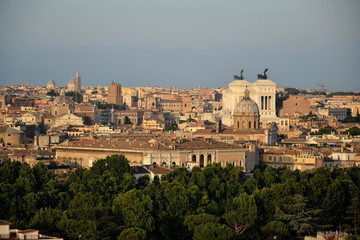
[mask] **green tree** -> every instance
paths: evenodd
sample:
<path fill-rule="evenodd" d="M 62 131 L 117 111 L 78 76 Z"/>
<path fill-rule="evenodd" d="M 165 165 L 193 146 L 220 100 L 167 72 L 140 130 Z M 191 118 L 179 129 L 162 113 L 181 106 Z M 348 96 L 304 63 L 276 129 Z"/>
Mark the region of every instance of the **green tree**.
<path fill-rule="evenodd" d="M 355 136 L 360 135 L 360 128 L 359 128 L 355 126 L 356 127 L 353 127 L 349 129 L 344 132 L 345 134 L 349 134 L 353 136 Z"/>
<path fill-rule="evenodd" d="M 82 116 L 83 124 L 86 125 L 92 125 L 92 122 L 90 117 L 88 116 Z"/>
<path fill-rule="evenodd" d="M 175 123 L 166 123 L 165 126 L 165 131 L 174 131 L 178 130 L 178 125 Z"/>
<path fill-rule="evenodd" d="M 230 210 L 224 214 L 224 217 L 229 226 L 233 227 L 235 231 L 238 235 L 243 233 L 247 228 L 254 224 L 257 217 L 257 209 L 254 198 L 245 193 L 243 193 L 238 196 L 234 198 L 232 203 L 231 210 Z"/>
<path fill-rule="evenodd" d="M 42 208 L 36 211 L 34 216 L 31 220 L 29 224 L 30 228 L 34 228 L 36 229 L 45 231 L 49 233 L 53 232 L 57 232 L 58 230 L 56 227 L 57 222 L 61 219 L 62 215 L 62 211 L 57 209 L 48 208 L 46 207 L 47 208 Z"/>
<path fill-rule="evenodd" d="M 329 126 L 325 126 L 327 127 L 320 128 L 318 132 L 315 132 L 315 135 L 319 135 L 330 134 L 333 132 L 336 134 L 337 132 L 335 128 Z"/>
<path fill-rule="evenodd" d="M 125 116 L 124 119 L 124 124 L 132 124 L 132 123 L 129 117 L 127 116 Z"/>
<path fill-rule="evenodd" d="M 120 218 L 126 226 L 132 227 L 136 227 L 140 228 L 145 229 L 150 232 L 154 230 L 155 222 L 152 216 L 153 204 L 151 198 L 143 193 L 141 190 L 132 189 L 132 190 L 126 192 L 117 196 L 114 200 L 113 205 L 113 211 L 116 217 Z"/>
<path fill-rule="evenodd" d="M 111 108 L 117 109 L 121 109 L 122 107 L 122 106 L 114 104 L 96 104 L 97 108 L 100 109 L 113 109 Z"/>
<path fill-rule="evenodd" d="M 121 232 L 117 239 L 120 240 L 145 240 L 147 236 L 146 233 L 146 231 L 140 228 L 136 227 L 131 227 L 133 228 L 128 228 Z"/>
<path fill-rule="evenodd" d="M 82 97 L 81 93 L 72 91 L 68 92 L 66 92 L 65 95 L 71 97 L 73 98 L 71 99 L 75 102 L 80 103 L 83 101 L 83 95 Z"/>
<path fill-rule="evenodd" d="M 132 174 L 132 170 L 129 165 L 127 159 L 122 155 L 110 155 L 112 156 L 108 156 L 104 159 L 100 159 L 95 162 L 91 168 L 90 171 L 96 175 L 101 175 L 107 170 L 109 170 L 113 176 L 115 176 L 120 179 L 122 178 L 125 173 L 129 173 Z"/>
<path fill-rule="evenodd" d="M 47 96 L 50 96 L 55 97 L 59 95 L 59 93 L 55 91 L 53 89 L 46 93 Z"/>
<path fill-rule="evenodd" d="M 145 176 L 140 176 L 137 180 L 136 187 L 139 189 L 143 189 L 150 183 L 150 179 L 149 175 L 143 175 Z"/>
<path fill-rule="evenodd" d="M 204 213 L 203 214 L 191 215 L 186 216 L 184 221 L 184 225 L 187 226 L 189 231 L 194 231 L 194 229 L 198 226 L 202 224 L 211 223 L 217 223 L 219 222 L 219 218 L 213 215 L 212 215 Z"/>
<path fill-rule="evenodd" d="M 213 223 L 208 223 L 202 224 L 200 225 L 195 227 L 194 232 L 193 239 L 196 240 L 216 240 L 231 239 L 235 239 L 236 237 L 236 233 L 231 228 L 224 224 L 217 223 Z"/>
<path fill-rule="evenodd" d="M 261 229 L 268 238 L 269 240 L 272 239 L 288 239 L 289 233 L 287 226 L 283 222 L 279 221 L 272 221 L 268 223 L 265 226 L 261 227 Z"/>
<path fill-rule="evenodd" d="M 360 226 L 360 200 L 358 196 L 359 196 L 360 195 L 356 196 L 351 199 L 351 204 L 347 207 L 345 220 L 346 222 L 343 226 L 346 230 L 346 231 L 351 233 L 355 235 L 355 236 L 359 234 L 360 234 L 360 230 L 359 232 Z"/>
<path fill-rule="evenodd" d="M 275 215 L 276 219 L 287 222 L 291 230 L 293 230 L 298 236 L 313 235 L 319 227 L 317 223 L 319 214 L 321 210 L 319 209 L 313 209 L 308 206 L 308 200 L 301 195 L 296 194 L 292 198 L 293 202 L 290 204 L 284 205 L 280 208 L 277 208 Z"/>
<path fill-rule="evenodd" d="M 324 210 L 321 215 L 322 219 L 322 221 L 332 225 L 334 227 L 336 227 L 340 225 L 344 217 L 344 212 L 346 211 L 345 204 L 345 196 L 344 189 L 339 179 L 336 179 L 333 183 L 328 186 L 326 194 L 323 200 L 322 207 Z"/>

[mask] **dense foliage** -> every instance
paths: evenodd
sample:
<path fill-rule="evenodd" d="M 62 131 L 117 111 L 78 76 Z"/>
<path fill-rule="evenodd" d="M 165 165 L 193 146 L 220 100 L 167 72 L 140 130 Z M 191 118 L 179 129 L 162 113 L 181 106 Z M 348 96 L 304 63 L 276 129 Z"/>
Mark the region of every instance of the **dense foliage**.
<path fill-rule="evenodd" d="M 72 97 L 72 100 L 75 102 L 79 103 L 83 102 L 83 96 L 80 94 L 82 93 L 71 91 L 67 92 L 64 94 L 69 97 Z"/>
<path fill-rule="evenodd" d="M 355 126 L 356 127 L 353 127 L 343 132 L 346 134 L 350 134 L 351 136 L 355 136 L 360 135 L 360 128 L 359 128 Z"/>
<path fill-rule="evenodd" d="M 175 123 L 166 123 L 165 126 L 165 131 L 174 131 L 178 130 L 178 125 Z"/>
<path fill-rule="evenodd" d="M 52 96 L 55 97 L 59 95 L 59 93 L 52 89 L 51 91 L 50 89 L 49 93 L 48 91 L 46 95 L 48 96 Z"/>
<path fill-rule="evenodd" d="M 360 115 L 358 112 L 357 115 L 354 117 L 350 115 L 349 115 L 342 121 L 340 122 L 347 123 L 360 123 Z"/>
<path fill-rule="evenodd" d="M 336 134 L 337 132 L 335 128 L 328 126 L 322 128 L 320 128 L 319 131 L 313 132 L 312 131 L 311 135 L 321 135 L 334 133 Z"/>
<path fill-rule="evenodd" d="M 21 229 L 34 228 L 49 232 L 58 232 L 67 239 L 93 239 L 275 239 L 296 239 L 313 234 L 318 230 L 337 229 L 353 233 L 359 233 L 360 219 L 360 168 L 354 167 L 343 170 L 339 169 L 320 168 L 312 172 L 290 171 L 286 167 L 275 169 L 260 165 L 248 181 L 241 168 L 228 165 L 224 168 L 217 164 L 208 165 L 202 170 L 196 166 L 190 174 L 183 168 L 176 168 L 172 173 L 162 176 L 161 183 L 157 177 L 151 184 L 147 175 L 136 180 L 124 156 L 114 155 L 97 161 L 90 169 L 78 169 L 70 174 L 64 184 L 59 184 L 55 175 L 49 171 L 44 164 L 38 163 L 32 168 L 27 164 L 3 160 L 0 169 L 0 218 L 11 222 L 13 226 Z"/>
<path fill-rule="evenodd" d="M 101 104 L 99 103 L 95 105 L 98 107 L 96 108 L 101 109 L 113 109 L 111 108 L 116 109 L 122 109 L 122 106 L 114 104 Z"/>
<path fill-rule="evenodd" d="M 326 92 L 323 90 L 317 90 L 309 91 L 303 90 L 296 88 L 285 88 L 284 90 L 286 93 L 286 95 L 300 95 L 298 94 L 307 95 L 326 95 Z"/>

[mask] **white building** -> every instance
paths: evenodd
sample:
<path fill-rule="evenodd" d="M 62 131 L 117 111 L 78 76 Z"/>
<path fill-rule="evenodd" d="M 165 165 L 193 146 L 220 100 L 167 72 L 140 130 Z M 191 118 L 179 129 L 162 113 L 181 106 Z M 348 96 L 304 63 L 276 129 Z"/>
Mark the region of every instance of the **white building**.
<path fill-rule="evenodd" d="M 260 121 L 263 125 L 267 123 L 274 122 L 278 122 L 278 119 L 276 115 L 276 90 L 277 86 L 276 83 L 268 79 L 267 78 L 266 74 L 261 77 L 266 77 L 266 79 L 259 79 L 252 83 L 245 80 L 235 80 L 229 84 L 229 88 L 223 90 L 223 108 L 221 113 L 222 117 L 222 122 L 226 125 L 230 126 L 233 125 L 233 115 L 236 103 L 242 100 L 244 93 L 245 89 L 248 89 L 252 100 L 256 102 L 259 108 L 260 116 Z"/>
<path fill-rule="evenodd" d="M 65 114 L 56 118 L 55 121 L 54 127 L 63 126 L 71 125 L 76 126 L 83 126 L 83 122 L 82 117 L 79 117 L 73 114 L 69 113 Z"/>

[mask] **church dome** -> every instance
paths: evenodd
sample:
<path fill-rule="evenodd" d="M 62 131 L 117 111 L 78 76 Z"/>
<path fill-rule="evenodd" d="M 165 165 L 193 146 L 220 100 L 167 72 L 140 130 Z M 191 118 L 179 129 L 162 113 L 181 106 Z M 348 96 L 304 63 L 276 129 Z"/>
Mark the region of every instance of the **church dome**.
<path fill-rule="evenodd" d="M 61 96 L 57 96 L 54 100 L 53 105 L 62 105 L 64 104 L 68 105 L 72 104 L 72 100 L 68 97 L 64 95 L 59 95 Z"/>
<path fill-rule="evenodd" d="M 55 82 L 52 77 L 51 77 L 47 84 L 47 86 L 52 86 L 50 85 L 56 86 Z"/>
<path fill-rule="evenodd" d="M 234 113 L 259 113 L 259 109 L 258 106 L 255 101 L 252 100 L 249 96 L 249 91 L 247 88 L 244 93 L 244 96 L 242 100 L 238 102 L 235 106 Z"/>
<path fill-rule="evenodd" d="M 74 85 L 75 84 L 74 79 L 73 77 L 72 77 L 69 82 L 68 85 Z"/>

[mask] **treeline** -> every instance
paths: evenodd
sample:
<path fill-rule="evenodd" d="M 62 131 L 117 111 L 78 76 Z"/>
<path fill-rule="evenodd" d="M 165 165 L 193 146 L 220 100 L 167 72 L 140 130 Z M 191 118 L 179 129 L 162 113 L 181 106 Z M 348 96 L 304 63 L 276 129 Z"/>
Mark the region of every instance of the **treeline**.
<path fill-rule="evenodd" d="M 349 91 L 343 92 L 332 92 L 328 94 L 323 90 L 316 90 L 308 91 L 296 88 L 284 88 L 284 90 L 287 94 L 294 95 L 300 95 L 298 94 L 307 95 L 305 94 L 314 95 L 326 95 L 326 97 L 341 96 L 360 96 L 360 92 L 353 92 Z"/>
<path fill-rule="evenodd" d="M 148 177 L 144 176 L 136 180 L 124 156 L 114 155 L 97 161 L 90 169 L 78 169 L 70 174 L 63 184 L 58 183 L 57 176 L 52 173 L 41 162 L 31 168 L 26 164 L 4 160 L 0 168 L 0 217 L 12 223 L 12 227 L 23 229 L 33 228 L 48 232 L 57 232 L 67 239 L 134 239 L 275 239 L 300 239 L 304 236 L 313 234 L 320 230 L 342 230 L 353 234 L 359 233 L 360 219 L 360 203 L 359 199 L 360 169 L 356 167 L 345 169 L 320 168 L 311 172 L 290 171 L 286 167 L 275 169 L 264 166 L 258 166 L 250 180 L 246 180 L 242 167 L 228 165 L 224 168 L 217 164 L 208 165 L 202 170 L 196 166 L 190 174 L 183 168 L 177 168 L 169 174 L 162 176 L 161 183 L 157 177 L 151 184 Z"/>

